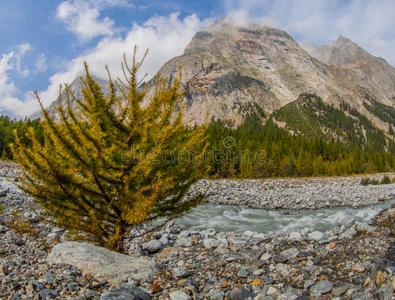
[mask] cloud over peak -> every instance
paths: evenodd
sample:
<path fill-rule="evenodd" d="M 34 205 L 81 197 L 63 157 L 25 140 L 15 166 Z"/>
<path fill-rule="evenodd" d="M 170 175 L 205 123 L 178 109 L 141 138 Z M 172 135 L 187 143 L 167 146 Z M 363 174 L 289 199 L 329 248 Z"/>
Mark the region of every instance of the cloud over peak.
<path fill-rule="evenodd" d="M 126 1 L 114 1 L 111 5 L 111 1 L 94 1 L 70 0 L 61 3 L 58 7 L 56 15 L 57 19 L 65 23 L 69 31 L 77 35 L 77 36 L 81 42 L 87 41 L 99 36 L 113 36 L 116 31 L 115 22 L 111 19 L 107 17 L 101 17 L 100 11 L 107 6 L 127 5 Z"/>

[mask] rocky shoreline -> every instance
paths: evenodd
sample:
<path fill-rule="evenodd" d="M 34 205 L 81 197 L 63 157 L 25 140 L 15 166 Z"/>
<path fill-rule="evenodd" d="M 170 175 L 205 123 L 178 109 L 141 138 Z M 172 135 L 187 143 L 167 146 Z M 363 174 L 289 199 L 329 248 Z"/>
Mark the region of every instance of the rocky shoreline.
<path fill-rule="evenodd" d="M 284 209 L 298 210 L 301 209 L 318 209 L 332 207 L 347 206 L 356 208 L 376 204 L 383 200 L 395 198 L 395 183 L 383 185 L 360 185 L 363 179 L 382 181 L 385 176 L 390 180 L 395 180 L 395 176 L 392 172 L 387 174 L 362 175 L 346 177 L 293 178 L 289 179 L 240 180 L 201 180 L 196 184 L 191 193 L 206 193 L 209 195 L 206 201 L 215 204 L 226 204 L 243 205 L 252 208 L 269 210 Z"/>
<path fill-rule="evenodd" d="M 129 252 L 121 259 L 147 261 L 145 274 L 152 274 L 146 278 L 120 272 L 121 267 L 115 267 L 112 278 L 105 278 L 93 269 L 53 261 L 47 257 L 54 247 L 61 248 L 67 244 L 67 235 L 63 230 L 44 223 L 40 219 L 40 210 L 33 212 L 34 202 L 4 181 L 0 184 L 0 201 L 7 211 L 0 218 L 0 299 L 171 299 L 175 300 L 184 299 L 262 299 L 266 300 L 277 299 L 392 299 L 395 282 L 395 240 L 391 222 L 395 214 L 395 208 L 389 208 L 377 216 L 370 226 L 344 225 L 329 232 L 310 232 L 309 228 L 293 232 L 277 234 L 266 234 L 251 232 L 218 232 L 213 229 L 199 231 L 181 227 L 172 222 L 154 233 L 141 237 L 145 229 L 132 230 L 125 246 Z M 195 190 L 204 189 L 210 193 L 209 202 L 219 204 L 241 204 L 255 208 L 286 209 L 317 208 L 342 205 L 360 207 L 393 197 L 395 190 L 394 184 L 367 186 L 360 185 L 361 176 L 342 178 L 273 179 L 260 181 L 245 180 L 229 181 L 200 181 Z M 10 212 L 16 208 L 23 212 L 22 217 L 31 233 L 18 233 L 17 228 L 12 229 Z M 0 174 L 13 178 L 17 171 L 13 166 L 2 166 Z M 370 176 L 381 180 L 383 174 Z M 386 174 L 392 178 L 394 174 Z"/>

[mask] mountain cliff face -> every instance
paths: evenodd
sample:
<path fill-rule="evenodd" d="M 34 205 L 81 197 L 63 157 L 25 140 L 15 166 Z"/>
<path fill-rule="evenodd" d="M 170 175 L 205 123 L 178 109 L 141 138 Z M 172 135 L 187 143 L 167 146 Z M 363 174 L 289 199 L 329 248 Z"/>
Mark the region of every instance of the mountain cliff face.
<path fill-rule="evenodd" d="M 346 102 L 349 111 L 356 111 L 370 120 L 373 125 L 387 133 L 395 123 L 392 114 L 386 114 L 395 105 L 395 69 L 384 60 L 373 56 L 348 39 L 341 36 L 338 40 L 322 47 L 310 46 L 303 49 L 285 32 L 277 29 L 255 25 L 241 27 L 233 25 L 229 19 L 225 18 L 205 28 L 196 34 L 181 56 L 176 57 L 165 63 L 159 71 L 160 75 L 167 77 L 170 83 L 179 73 L 179 67 L 182 66 L 182 85 L 189 89 L 183 102 L 185 109 L 185 122 L 200 124 L 213 117 L 231 121 L 236 125 L 241 123 L 247 113 L 256 112 L 264 121 L 272 115 L 276 123 L 276 117 L 273 113 L 298 99 L 302 94 L 315 94 L 325 103 L 341 110 Z M 147 102 L 155 87 L 155 77 L 147 83 Z M 284 127 L 283 120 L 277 122 Z"/>
<path fill-rule="evenodd" d="M 275 110 L 297 99 L 300 94 L 313 92 L 330 101 L 340 97 L 348 92 L 335 79 L 328 66 L 320 61 L 312 57 L 297 44 L 286 32 L 272 28 L 253 25 L 246 27 L 235 27 L 225 19 L 208 27 L 197 33 L 185 50 L 184 54 L 169 61 L 159 70 L 160 74 L 171 79 L 177 74 L 178 67 L 182 66 L 182 81 L 185 86 L 191 86 L 184 103 L 187 111 L 186 120 L 194 118 L 197 123 L 203 123 L 207 115 L 232 120 L 239 124 L 244 117 L 240 112 L 248 108 L 261 107 L 265 115 L 269 115 Z M 153 80 L 148 84 L 153 87 Z"/>
<path fill-rule="evenodd" d="M 373 98 L 383 104 L 391 106 L 395 104 L 395 69 L 384 60 L 373 56 L 348 39 L 341 36 L 336 42 L 332 42 L 327 46 L 310 48 L 310 54 L 303 49 L 285 32 L 277 29 L 255 25 L 244 27 L 233 26 L 227 18 L 209 26 L 196 34 L 181 56 L 175 57 L 165 64 L 158 72 L 163 76 L 168 77 L 170 81 L 177 75 L 179 66 L 182 66 L 182 81 L 185 87 L 190 87 L 184 103 L 186 110 L 185 120 L 200 123 L 204 122 L 206 116 L 231 120 L 238 124 L 243 120 L 243 112 L 258 111 L 261 116 L 268 117 L 276 110 L 296 100 L 301 94 L 310 93 L 318 95 L 327 103 L 340 107 L 341 103 L 345 101 L 351 106 L 370 118 L 381 129 L 388 130 L 388 125 L 367 110 L 363 104 L 367 97 Z M 149 87 L 154 86 L 154 80 L 147 83 Z"/>
<path fill-rule="evenodd" d="M 327 45 L 320 47 L 313 45 L 309 45 L 306 49 L 312 56 L 320 60 L 329 66 L 332 73 L 336 80 L 349 89 L 354 90 L 364 91 L 374 97 L 380 99 L 380 101 L 388 105 L 394 105 L 395 87 L 395 69 L 387 63 L 384 59 L 375 57 L 371 55 L 352 41 L 340 35 L 337 41 L 331 42 Z"/>

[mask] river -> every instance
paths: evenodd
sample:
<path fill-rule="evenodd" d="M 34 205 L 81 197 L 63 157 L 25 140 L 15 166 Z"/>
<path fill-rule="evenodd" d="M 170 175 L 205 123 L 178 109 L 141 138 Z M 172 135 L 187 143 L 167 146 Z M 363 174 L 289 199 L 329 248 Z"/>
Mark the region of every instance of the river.
<path fill-rule="evenodd" d="M 193 209 L 187 214 L 175 221 L 180 225 L 184 225 L 192 229 L 202 230 L 210 228 L 214 228 L 218 231 L 234 231 L 238 232 L 251 231 L 259 233 L 268 233 L 291 232 L 303 229 L 307 227 L 312 231 L 317 231 L 326 232 L 342 225 L 346 225 L 350 223 L 367 223 L 383 209 L 391 205 L 395 200 L 390 200 L 380 204 L 357 209 L 342 207 L 312 210 L 301 210 L 295 211 L 283 210 L 271 211 L 256 209 L 233 205 L 225 205 L 203 204 Z"/>

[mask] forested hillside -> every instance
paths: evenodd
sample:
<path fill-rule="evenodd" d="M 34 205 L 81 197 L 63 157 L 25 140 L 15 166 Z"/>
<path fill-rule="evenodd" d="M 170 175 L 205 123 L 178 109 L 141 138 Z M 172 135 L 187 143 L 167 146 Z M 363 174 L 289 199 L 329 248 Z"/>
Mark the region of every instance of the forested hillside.
<path fill-rule="evenodd" d="M 1 115 L 0 118 L 0 155 L 1 159 L 6 160 L 12 160 L 13 158 L 9 145 L 14 142 L 15 138 L 14 132 L 17 131 L 22 136 L 26 134 L 29 127 L 33 128 L 33 129 L 39 140 L 39 141 L 43 142 L 42 127 L 40 123 L 39 119 L 31 121 L 30 119 L 21 120 L 11 119 L 10 117 Z M 27 140 L 24 142 L 28 143 Z"/>
<path fill-rule="evenodd" d="M 263 124 L 260 114 L 251 107 L 246 110 L 245 119 L 241 125 L 233 129 L 228 122 L 213 119 L 209 125 L 207 134 L 210 146 L 204 162 L 211 166 L 208 177 L 215 178 L 252 178 L 339 175 L 344 175 L 393 171 L 395 167 L 394 148 L 394 142 L 380 130 L 374 127 L 366 117 L 360 115 L 345 104 L 343 111 L 323 103 L 317 96 L 305 95 L 301 101 L 293 103 L 276 112 L 274 116 L 276 121 L 287 120 L 287 129 L 281 128 L 277 125 L 272 116 Z M 14 130 L 23 133 L 27 133 L 27 128 L 31 126 L 42 142 L 42 128 L 39 120 L 17 120 L 4 116 L 0 116 L 0 149 L 3 159 L 9 160 L 13 159 L 9 146 L 14 140 Z M 381 112 L 384 116 L 392 113 L 388 108 L 380 110 L 380 106 L 374 106 L 376 110 Z M 333 132 L 330 139 L 324 132 L 321 124 L 325 124 L 325 130 Z M 303 113 L 295 113 L 291 105 L 297 106 Z M 290 134 L 290 129 L 303 134 Z"/>
<path fill-rule="evenodd" d="M 339 140 L 349 148 L 353 148 L 357 147 L 369 152 L 375 151 L 394 150 L 393 131 L 393 126 L 395 123 L 395 109 L 389 106 L 383 104 L 366 95 L 365 108 L 389 127 L 388 133 L 374 125 L 368 117 L 357 110 L 344 101 L 340 103 L 340 107 L 336 108 L 332 105 L 325 103 L 321 98 L 314 94 L 302 94 L 297 100 L 283 107 L 275 112 L 272 116 L 276 121 L 285 123 L 285 129 L 297 134 L 301 134 L 307 137 L 321 137 L 328 141 Z"/>
<path fill-rule="evenodd" d="M 235 129 L 230 129 L 220 120 L 213 121 L 209 127 L 209 139 L 211 152 L 207 162 L 212 166 L 210 175 L 217 178 L 226 177 L 251 178 L 303 176 L 348 175 L 362 173 L 389 172 L 393 170 L 395 165 L 393 140 L 388 144 L 392 146 L 387 149 L 381 131 L 376 131 L 377 135 L 374 139 L 369 137 L 368 143 L 352 131 L 348 132 L 345 126 L 343 135 L 352 136 L 355 141 L 351 142 L 343 142 L 338 138 L 329 139 L 318 131 L 319 124 L 310 123 L 311 120 L 304 120 L 306 127 L 310 134 L 306 135 L 291 134 L 288 130 L 281 128 L 274 122 L 272 117 L 263 125 L 259 116 L 252 112 L 246 118 L 243 124 Z M 329 127 L 336 122 L 336 114 L 333 120 L 327 115 Z M 374 144 L 377 139 L 382 144 Z M 334 111 L 340 115 L 340 111 Z M 345 116 L 345 120 L 351 121 Z M 371 129 L 373 134 L 375 129 Z"/>

